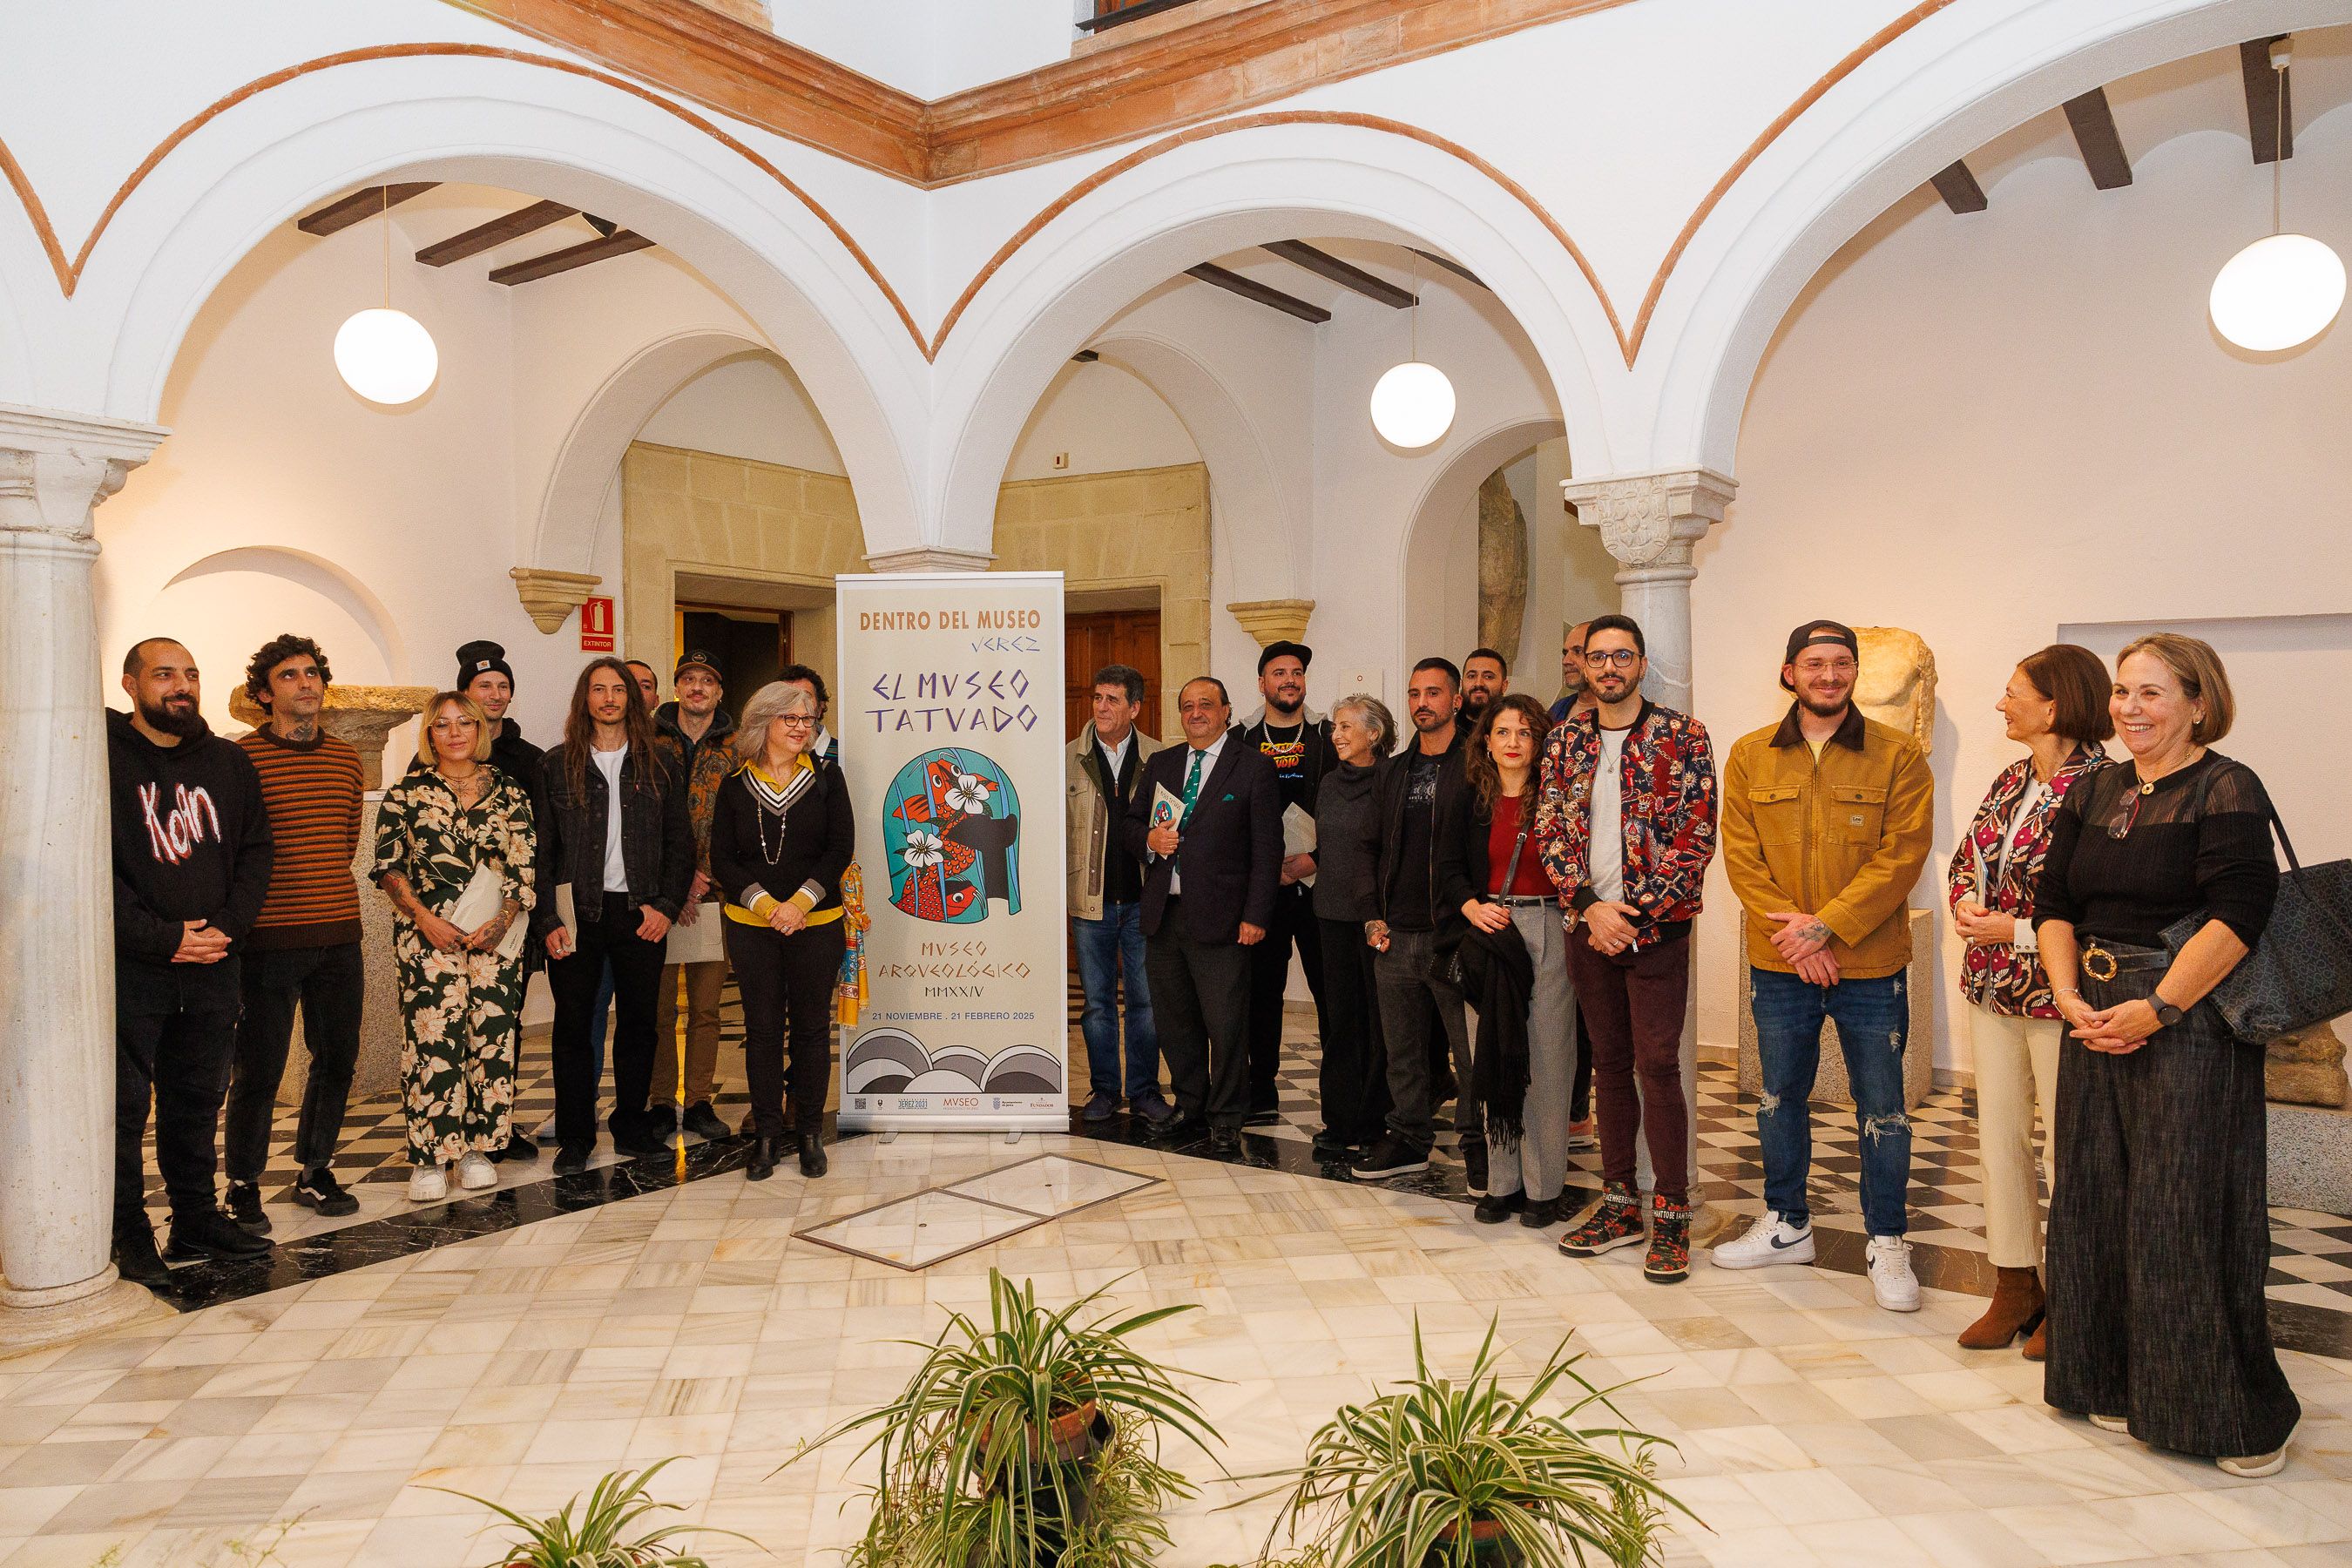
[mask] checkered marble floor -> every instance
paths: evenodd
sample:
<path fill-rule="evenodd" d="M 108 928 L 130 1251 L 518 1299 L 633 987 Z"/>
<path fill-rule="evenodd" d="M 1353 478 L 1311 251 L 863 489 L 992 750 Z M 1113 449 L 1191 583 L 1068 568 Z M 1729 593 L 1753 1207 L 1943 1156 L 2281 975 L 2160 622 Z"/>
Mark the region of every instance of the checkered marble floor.
<path fill-rule="evenodd" d="M 1409 1369 L 1416 1321 L 1439 1364 L 1463 1364 L 1494 1318 L 1521 1373 L 1568 1334 L 1588 1376 L 1616 1384 L 1626 1418 L 1678 1444 L 1663 1479 L 1706 1522 L 1678 1528 L 1664 1552 L 1672 1568 L 2198 1563 L 2316 1568 L 2352 1562 L 2352 1366 L 2288 1352 L 2284 1360 L 2307 1413 L 2284 1473 L 2250 1483 L 2057 1415 L 2040 1404 L 2040 1369 L 2011 1352 L 1964 1352 L 1952 1341 L 1979 1303 L 1935 1289 L 1916 1316 L 1878 1312 L 1857 1277 L 1801 1267 L 1696 1277 L 1675 1289 L 1645 1284 L 1630 1253 L 1580 1263 L 1523 1226 L 1475 1226 L 1444 1198 L 1054 1134 L 1023 1141 L 915 1134 L 843 1142 L 824 1181 L 721 1173 L 0 1363 L 0 1563 L 10 1568 L 229 1568 L 232 1543 L 271 1541 L 284 1568 L 457 1568 L 496 1561 L 502 1536 L 485 1509 L 442 1488 L 549 1512 L 614 1468 L 680 1454 L 655 1488 L 690 1521 L 744 1531 L 760 1542 L 694 1542 L 718 1565 L 826 1563 L 863 1523 L 850 1446 L 779 1470 L 800 1440 L 895 1392 L 917 1352 L 892 1340 L 935 1334 L 946 1309 L 980 1307 L 992 1265 L 1060 1300 L 1107 1284 L 1118 1307 L 1198 1306 L 1146 1331 L 1146 1346 L 1185 1372 L 1229 1445 L 1220 1457 L 1235 1474 L 1291 1463 L 1331 1408 Z M 923 1190 L 953 1187 L 1047 1205 L 1087 1195 L 1001 1171 L 1045 1153 L 1113 1166 L 1148 1183 L 915 1272 L 818 1247 L 799 1233 Z M 1244 1560 L 1264 1538 L 1273 1504 L 1222 1509 L 1247 1492 L 1180 1442 L 1169 1460 L 1205 1485 L 1173 1518 L 1170 1568 Z"/>

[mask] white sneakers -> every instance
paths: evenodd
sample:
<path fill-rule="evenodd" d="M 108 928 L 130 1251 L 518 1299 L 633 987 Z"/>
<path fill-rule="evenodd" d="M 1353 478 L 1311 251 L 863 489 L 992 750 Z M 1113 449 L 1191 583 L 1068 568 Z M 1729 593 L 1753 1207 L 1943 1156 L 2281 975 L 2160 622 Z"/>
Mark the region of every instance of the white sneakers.
<path fill-rule="evenodd" d="M 1815 1259 L 1815 1241 L 1809 1223 L 1801 1227 L 1786 1224 L 1777 1211 L 1766 1211 L 1741 1237 L 1713 1247 L 1709 1257 L 1716 1267 L 1740 1269 L 1784 1264 L 1810 1263 Z"/>
<path fill-rule="evenodd" d="M 1920 1287 L 1911 1267 L 1911 1247 L 1907 1241 L 1896 1236 L 1872 1237 L 1867 1246 L 1866 1265 L 1876 1302 L 1882 1310 L 1896 1312 L 1916 1312 L 1921 1308 Z"/>
<path fill-rule="evenodd" d="M 443 1170 L 437 1164 L 414 1166 L 407 1186 L 407 1197 L 413 1204 L 437 1201 L 445 1197 L 446 1193 L 446 1181 Z"/>
<path fill-rule="evenodd" d="M 477 1152 L 466 1154 L 458 1163 L 457 1174 L 460 1186 L 467 1190 L 477 1190 L 496 1186 L 498 1179 L 496 1170 L 484 1154 Z"/>

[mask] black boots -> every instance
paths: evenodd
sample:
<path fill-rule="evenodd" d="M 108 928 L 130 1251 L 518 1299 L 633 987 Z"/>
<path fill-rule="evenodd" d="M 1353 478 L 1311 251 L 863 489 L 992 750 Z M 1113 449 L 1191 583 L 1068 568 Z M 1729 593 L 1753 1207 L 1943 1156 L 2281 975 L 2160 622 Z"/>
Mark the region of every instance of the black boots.
<path fill-rule="evenodd" d="M 804 1177 L 813 1179 L 824 1176 L 828 1170 L 828 1162 L 820 1132 L 803 1132 L 798 1139 L 798 1154 L 801 1172 Z"/>
<path fill-rule="evenodd" d="M 778 1157 L 779 1139 L 772 1135 L 760 1134 L 754 1137 L 746 1168 L 746 1180 L 755 1182 L 767 1180 L 773 1173 Z"/>
<path fill-rule="evenodd" d="M 113 1231 L 111 1256 L 121 1278 L 143 1286 L 159 1287 L 169 1281 L 169 1271 L 160 1256 L 152 1226 L 143 1215 L 132 1221 L 118 1221 Z"/>
<path fill-rule="evenodd" d="M 165 1256 L 172 1261 L 186 1261 L 201 1258 L 236 1258 L 257 1257 L 270 1252 L 270 1243 L 241 1226 L 217 1207 L 207 1207 L 184 1216 L 173 1217 Z"/>

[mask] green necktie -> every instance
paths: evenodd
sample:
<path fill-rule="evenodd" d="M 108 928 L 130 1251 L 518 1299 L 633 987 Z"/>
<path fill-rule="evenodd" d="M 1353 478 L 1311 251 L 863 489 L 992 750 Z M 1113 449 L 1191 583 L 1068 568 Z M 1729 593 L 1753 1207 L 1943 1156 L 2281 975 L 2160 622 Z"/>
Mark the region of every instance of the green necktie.
<path fill-rule="evenodd" d="M 1182 813 L 1179 826 L 1188 826 L 1202 781 L 1205 752 L 1196 749 L 1192 752 L 1182 793 Z"/>

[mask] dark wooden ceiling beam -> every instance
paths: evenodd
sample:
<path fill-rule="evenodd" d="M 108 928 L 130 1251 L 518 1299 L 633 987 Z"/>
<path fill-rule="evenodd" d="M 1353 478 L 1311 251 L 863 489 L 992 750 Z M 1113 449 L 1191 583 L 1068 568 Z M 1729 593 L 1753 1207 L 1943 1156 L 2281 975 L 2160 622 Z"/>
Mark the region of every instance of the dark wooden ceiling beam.
<path fill-rule="evenodd" d="M 565 248 L 493 269 L 488 275 L 491 281 L 510 286 L 530 282 L 620 256 L 652 247 L 653 239 L 624 229 Z"/>
<path fill-rule="evenodd" d="M 1977 180 L 1963 161 L 1956 161 L 1931 176 L 1933 186 L 1954 214 L 1968 214 L 1984 211 L 1989 205 L 1988 198 Z"/>
<path fill-rule="evenodd" d="M 2122 145 L 2110 106 L 2103 89 L 2097 89 L 2065 102 L 2063 108 L 2095 188 L 2106 190 L 2130 185 L 2134 179 L 2128 158 Z"/>
<path fill-rule="evenodd" d="M 300 231 L 319 237 L 333 234 L 435 187 L 438 182 L 415 182 L 363 188 L 351 193 L 296 220 Z"/>
<path fill-rule="evenodd" d="M 1417 296 L 1344 260 L 1301 240 L 1271 241 L 1261 247 L 1269 253 L 1360 295 L 1394 309 L 1407 309 L 1417 303 Z"/>
<path fill-rule="evenodd" d="M 2271 64 L 2271 47 L 2285 40 L 2287 34 L 2241 43 L 2241 62 L 2253 161 L 2258 165 L 2294 156 L 2291 82 Z"/>
<path fill-rule="evenodd" d="M 1460 264 L 1442 255 L 1416 247 L 1408 247 L 1412 253 L 1482 289 L 1489 288 L 1476 274 Z"/>
<path fill-rule="evenodd" d="M 1204 263 L 1187 268 L 1188 275 L 1264 306 L 1318 325 L 1328 321 L 1331 313 L 1316 305 L 1213 264 Z"/>
<path fill-rule="evenodd" d="M 444 239 L 415 252 L 415 260 L 424 265 L 440 267 L 464 259 L 551 225 L 573 215 L 578 209 L 555 202 L 542 200 Z"/>

